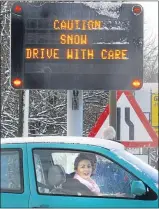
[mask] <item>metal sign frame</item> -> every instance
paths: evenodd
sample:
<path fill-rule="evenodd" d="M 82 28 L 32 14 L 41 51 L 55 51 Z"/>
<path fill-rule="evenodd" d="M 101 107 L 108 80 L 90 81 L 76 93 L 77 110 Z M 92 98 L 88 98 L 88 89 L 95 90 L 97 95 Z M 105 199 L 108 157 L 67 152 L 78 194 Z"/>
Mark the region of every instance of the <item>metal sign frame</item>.
<path fill-rule="evenodd" d="M 14 88 L 21 89 L 63 89 L 70 90 L 74 89 L 83 90 L 129 90 L 133 89 L 132 84 L 133 79 L 138 79 L 143 80 L 143 8 L 138 4 L 122 4 L 114 10 L 114 14 L 118 14 L 116 18 L 109 17 L 106 15 L 100 14 L 98 10 L 93 8 L 84 2 L 72 2 L 68 3 L 64 2 L 49 2 L 35 8 L 34 3 L 16 2 L 11 9 L 11 84 Z M 76 21 L 70 31 L 66 26 L 67 20 Z M 134 6 L 141 8 L 141 12 L 137 15 L 133 13 Z M 15 86 L 13 81 L 17 78 L 21 80 L 21 85 Z M 62 43 L 62 35 L 64 36 L 66 44 Z M 71 42 L 69 36 L 74 37 L 73 42 Z M 85 36 L 86 43 L 80 39 Z M 77 19 L 82 22 L 77 25 Z M 52 26 L 57 22 L 58 26 Z M 62 26 L 62 20 L 65 23 Z M 78 44 L 75 38 L 77 38 Z"/>

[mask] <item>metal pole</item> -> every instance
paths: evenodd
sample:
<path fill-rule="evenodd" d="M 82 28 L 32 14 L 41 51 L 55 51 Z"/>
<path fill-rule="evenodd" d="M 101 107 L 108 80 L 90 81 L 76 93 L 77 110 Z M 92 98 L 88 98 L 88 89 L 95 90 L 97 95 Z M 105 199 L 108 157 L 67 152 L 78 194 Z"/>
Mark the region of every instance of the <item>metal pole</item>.
<path fill-rule="evenodd" d="M 81 89 L 80 91 L 76 90 L 68 90 L 67 93 L 67 136 L 82 136 L 83 134 L 83 92 Z"/>
<path fill-rule="evenodd" d="M 114 128 L 117 132 L 117 104 L 116 95 L 116 91 L 110 91 L 109 98 L 109 102 L 110 114 L 109 125 L 114 127 Z"/>
<path fill-rule="evenodd" d="M 22 137 L 23 133 L 23 120 L 24 116 L 23 111 L 23 105 L 24 95 L 24 91 L 23 90 L 19 90 L 19 116 L 18 131 L 18 135 L 17 133 L 18 137 Z"/>
<path fill-rule="evenodd" d="M 24 115 L 23 130 L 23 137 L 28 137 L 28 128 L 29 120 L 28 122 L 29 118 L 29 90 L 25 90 L 24 93 L 24 107 L 23 112 L 24 110 Z"/>

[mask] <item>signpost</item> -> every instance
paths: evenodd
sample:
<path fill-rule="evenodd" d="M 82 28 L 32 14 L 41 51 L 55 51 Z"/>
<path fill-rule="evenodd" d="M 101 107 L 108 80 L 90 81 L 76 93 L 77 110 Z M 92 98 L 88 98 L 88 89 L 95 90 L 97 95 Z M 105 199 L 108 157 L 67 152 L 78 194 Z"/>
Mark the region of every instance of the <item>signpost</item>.
<path fill-rule="evenodd" d="M 100 2 L 65 2 L 49 2 L 37 7 L 35 3 L 19 2 L 13 5 L 11 12 L 11 83 L 14 88 L 19 89 L 61 89 L 72 90 L 76 89 L 81 90 L 116 90 L 120 89 L 125 90 L 130 90 L 134 89 L 134 83 L 137 84 L 137 89 L 142 88 L 143 72 L 143 14 L 142 7 L 137 4 L 116 4 L 112 3 L 112 7 L 108 8 L 113 12 L 113 16 L 101 13 L 99 6 Z"/>
<path fill-rule="evenodd" d="M 46 2 L 37 6 L 38 2 L 16 2 L 11 9 L 11 84 L 14 89 L 65 89 L 70 100 L 68 101 L 67 130 L 69 135 L 82 135 L 82 131 L 81 124 L 83 124 L 82 118 L 83 102 L 83 94 L 82 90 L 109 90 L 112 100 L 110 101 L 111 117 L 110 123 L 116 128 L 116 105 L 113 100 L 116 94 L 115 90 L 137 90 L 142 87 L 143 79 L 143 9 L 139 4 L 110 2 L 112 3 L 100 2 L 61 2 Z M 79 124 L 75 123 L 75 116 L 79 119 Z M 78 92 L 77 96 L 73 96 L 73 92 Z"/>

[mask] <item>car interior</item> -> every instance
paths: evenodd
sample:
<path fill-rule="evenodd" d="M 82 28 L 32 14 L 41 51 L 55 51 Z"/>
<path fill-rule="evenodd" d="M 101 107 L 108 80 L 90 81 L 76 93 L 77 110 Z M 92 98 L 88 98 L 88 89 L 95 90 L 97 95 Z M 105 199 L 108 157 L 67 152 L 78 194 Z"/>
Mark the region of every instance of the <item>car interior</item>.
<path fill-rule="evenodd" d="M 40 149 L 36 151 L 36 155 L 39 155 L 39 159 L 41 164 L 41 173 L 43 176 L 43 180 L 39 181 L 37 179 L 38 193 L 39 193 L 63 195 L 86 196 L 95 196 L 95 194 L 91 192 L 88 188 L 77 180 L 73 178 L 73 173 L 68 174 L 62 166 L 54 163 L 52 156 L 52 151 L 50 150 L 43 150 L 42 153 Z M 154 200 L 157 198 L 157 194 L 155 194 L 148 186 L 147 188 L 147 193 L 144 195 L 140 196 L 136 196 L 135 199 L 150 200 Z M 34 162 L 35 160 L 35 155 L 34 157 Z"/>
<path fill-rule="evenodd" d="M 38 190 L 43 189 L 42 191 L 45 193 L 49 193 L 54 194 L 63 195 L 88 196 L 94 196 L 94 194 L 84 185 L 77 180 L 72 178 L 73 177 L 72 174 L 67 174 L 64 169 L 61 165 L 54 164 L 52 157 L 52 152 L 47 151 L 45 150 L 42 154 L 40 151 L 40 160 L 42 172 L 44 177 L 43 182 L 41 182 L 37 181 Z M 37 150 L 36 149 L 36 154 L 38 154 Z M 35 160 L 35 155 L 34 157 L 34 162 Z"/>

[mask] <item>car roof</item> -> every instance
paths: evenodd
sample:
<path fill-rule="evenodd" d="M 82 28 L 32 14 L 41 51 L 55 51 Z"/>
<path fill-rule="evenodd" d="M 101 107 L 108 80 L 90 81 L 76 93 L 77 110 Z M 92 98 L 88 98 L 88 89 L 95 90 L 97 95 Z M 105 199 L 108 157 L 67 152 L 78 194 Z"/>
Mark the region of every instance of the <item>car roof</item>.
<path fill-rule="evenodd" d="M 90 145 L 94 145 L 99 147 L 103 147 L 109 149 L 125 149 L 124 145 L 121 144 L 121 143 L 110 140 L 103 139 L 91 137 L 70 136 L 39 136 L 37 137 L 24 137 L 6 138 L 2 138 L 1 140 L 1 144 L 5 144 L 30 143 L 62 143 L 77 144 Z"/>

